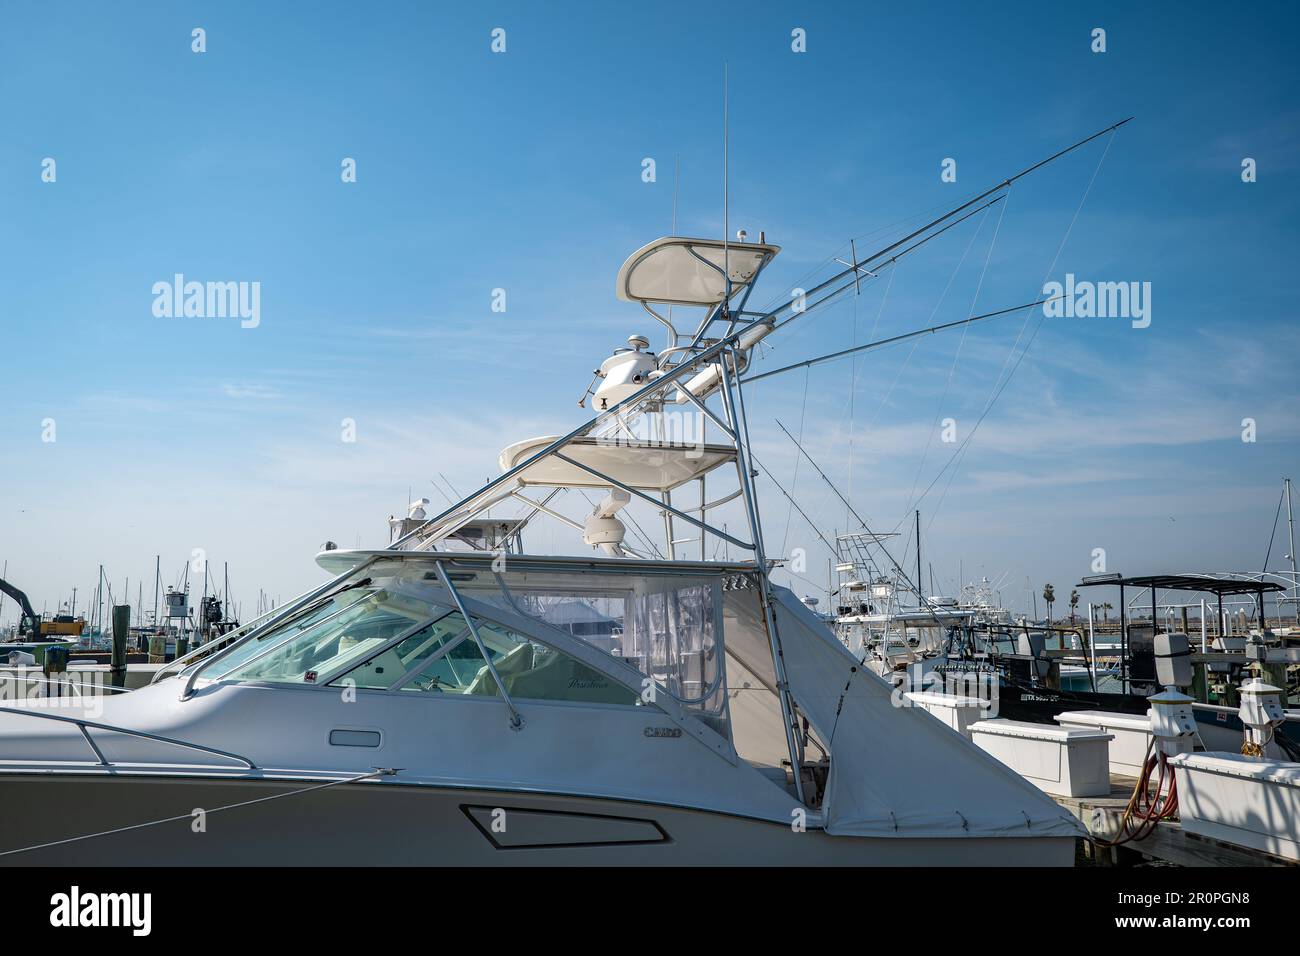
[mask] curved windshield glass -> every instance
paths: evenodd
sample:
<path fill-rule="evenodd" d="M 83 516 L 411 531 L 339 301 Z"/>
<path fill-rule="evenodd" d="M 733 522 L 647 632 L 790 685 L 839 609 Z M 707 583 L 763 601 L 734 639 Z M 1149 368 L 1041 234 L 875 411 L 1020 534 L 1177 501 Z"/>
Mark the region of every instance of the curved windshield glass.
<path fill-rule="evenodd" d="M 352 588 L 310 608 L 208 665 L 206 676 L 223 680 L 321 683 L 372 690 L 501 697 L 501 691 L 463 615 L 401 586 L 397 589 Z M 476 618 L 479 635 L 508 695 L 522 699 L 632 705 L 640 704 L 639 693 L 567 654 L 494 623 Z"/>
<path fill-rule="evenodd" d="M 478 625 L 480 635 L 511 698 L 613 704 L 632 706 L 640 705 L 639 695 L 601 672 L 559 651 L 493 623 L 479 620 Z M 465 694 L 494 695 L 498 693 L 496 682 L 488 668 L 484 667 Z"/>
<path fill-rule="evenodd" d="M 471 639 L 472 660 L 458 669 L 455 661 L 446 661 L 453 651 L 460 650 L 470 634 L 462 615 L 453 611 L 368 660 L 332 683 L 338 686 L 348 685 L 368 689 L 441 689 L 455 685 L 464 686 L 475 676 L 483 661 Z M 439 668 L 428 667 L 435 656 L 439 658 Z M 418 676 L 413 680 L 409 678 L 413 673 Z M 428 668 L 429 673 L 418 673 Z"/>
<path fill-rule="evenodd" d="M 201 665 L 198 677 L 216 679 L 229 673 L 251 659 L 266 653 L 269 649 L 354 605 L 375 591 L 373 587 L 359 586 L 348 588 L 311 604 L 295 613 L 288 619 L 250 640 L 244 641 L 229 652 Z"/>
<path fill-rule="evenodd" d="M 470 696 L 500 696 L 500 690 L 462 615 L 450 613 L 371 657 L 330 683 L 335 686 L 414 693 L 460 694 Z M 630 705 L 640 705 L 639 694 L 595 669 L 547 645 L 529 639 L 496 624 L 475 617 L 479 635 L 511 698 Z"/>
<path fill-rule="evenodd" d="M 262 680 L 313 683 L 371 654 L 374 650 L 435 617 L 446 614 L 445 608 L 380 590 L 368 592 L 359 599 L 329 615 L 312 615 L 310 619 L 292 624 L 282 630 L 280 640 L 258 656 L 253 656 L 222 674 L 222 680 Z"/>

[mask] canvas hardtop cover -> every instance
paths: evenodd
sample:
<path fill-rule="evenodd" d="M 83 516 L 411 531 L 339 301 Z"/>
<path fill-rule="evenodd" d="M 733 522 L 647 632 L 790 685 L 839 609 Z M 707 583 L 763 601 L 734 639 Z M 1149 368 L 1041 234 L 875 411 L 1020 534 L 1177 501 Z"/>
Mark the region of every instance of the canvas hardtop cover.
<path fill-rule="evenodd" d="M 774 587 L 777 623 L 791 694 L 818 737 L 831 751 L 830 773 L 822 806 L 826 830 L 833 835 L 883 837 L 986 837 L 990 836 L 1063 837 L 1084 835 L 1080 823 L 1044 793 L 918 706 L 896 706 L 891 685 L 861 665 L 818 618 L 787 589 Z M 756 598 L 746 603 L 754 620 L 728 637 L 728 652 L 768 686 L 775 686 L 771 655 L 764 636 Z"/>
<path fill-rule="evenodd" d="M 686 305 L 711 306 L 721 302 L 726 295 L 727 284 L 723 269 L 726 262 L 733 292 L 751 282 L 761 269 L 780 251 L 780 247 L 766 243 L 724 242 L 720 240 L 678 237 L 663 237 L 638 249 L 623 264 L 617 277 L 616 295 L 622 300 Z"/>

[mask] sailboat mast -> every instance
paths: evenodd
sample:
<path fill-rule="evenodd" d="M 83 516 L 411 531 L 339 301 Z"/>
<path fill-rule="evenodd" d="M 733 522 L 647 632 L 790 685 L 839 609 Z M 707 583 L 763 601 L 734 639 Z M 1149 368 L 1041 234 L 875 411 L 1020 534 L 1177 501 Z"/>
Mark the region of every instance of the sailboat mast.
<path fill-rule="evenodd" d="M 922 600 L 920 592 L 923 583 L 922 570 L 921 541 L 921 519 L 919 509 L 915 510 L 916 530 L 916 550 L 917 572 L 916 580 L 918 592 L 918 601 Z"/>
<path fill-rule="evenodd" d="M 204 563 L 203 588 L 198 618 L 198 633 L 196 636 L 196 643 L 200 643 L 204 640 L 207 625 L 206 618 L 206 604 L 208 589 L 208 565 L 205 557 Z"/>

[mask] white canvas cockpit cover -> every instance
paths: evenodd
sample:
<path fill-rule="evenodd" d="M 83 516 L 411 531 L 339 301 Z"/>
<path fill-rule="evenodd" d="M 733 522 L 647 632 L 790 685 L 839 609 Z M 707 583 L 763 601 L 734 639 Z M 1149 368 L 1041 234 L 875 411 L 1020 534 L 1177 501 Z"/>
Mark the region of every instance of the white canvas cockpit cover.
<path fill-rule="evenodd" d="M 833 835 L 883 837 L 1083 836 L 1080 823 L 1047 795 L 919 707 L 895 706 L 891 685 L 859 664 L 823 623 L 787 589 L 775 588 L 777 623 L 791 694 L 819 739 L 831 749 L 830 772 L 822 807 L 826 830 Z M 765 647 L 731 647 L 727 649 L 766 682 L 772 678 L 770 651 Z M 763 633 L 761 627 L 744 631 L 752 640 Z"/>

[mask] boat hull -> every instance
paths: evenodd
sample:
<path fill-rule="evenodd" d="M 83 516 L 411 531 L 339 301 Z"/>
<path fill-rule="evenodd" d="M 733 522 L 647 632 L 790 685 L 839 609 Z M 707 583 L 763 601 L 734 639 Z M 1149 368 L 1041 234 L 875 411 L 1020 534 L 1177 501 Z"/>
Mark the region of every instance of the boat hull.
<path fill-rule="evenodd" d="M 814 828 L 802 833 L 780 824 L 719 813 L 617 800 L 396 784 L 352 783 L 301 793 L 321 781 L 137 774 L 8 772 L 0 777 L 0 848 L 0 864 L 58 866 L 338 866 L 349 865 L 482 866 L 748 865 L 1013 866 L 1072 865 L 1076 840 L 1069 837 L 952 838 L 948 839 L 834 837 Z M 126 827 L 136 828 L 14 853 L 5 852 Z M 222 811 L 216 808 L 257 800 L 264 801 Z M 165 818 L 180 818 L 152 826 L 137 825 Z M 40 813 L 13 812 L 22 807 L 40 807 Z"/>

